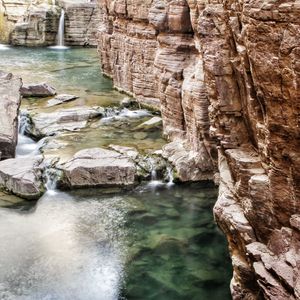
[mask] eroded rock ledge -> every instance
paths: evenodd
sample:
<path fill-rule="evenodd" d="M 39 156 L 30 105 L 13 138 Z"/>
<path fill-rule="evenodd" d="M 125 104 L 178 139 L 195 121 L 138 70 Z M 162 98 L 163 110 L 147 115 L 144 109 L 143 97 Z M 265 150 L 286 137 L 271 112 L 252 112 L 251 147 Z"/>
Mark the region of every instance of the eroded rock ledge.
<path fill-rule="evenodd" d="M 220 175 L 220 188 L 219 197 L 214 210 L 216 219 L 228 239 L 234 271 L 231 287 L 233 299 L 298 299 L 300 295 L 300 236 L 299 225 L 300 203 L 300 131 L 299 127 L 300 97 L 300 6 L 299 1 L 268 1 L 252 0 L 248 1 L 142 0 L 99 0 L 101 24 L 99 40 L 99 50 L 103 71 L 113 78 L 116 87 L 131 93 L 143 104 L 161 107 L 165 134 L 184 152 L 200 153 L 204 160 L 198 159 L 192 166 L 195 170 L 204 168 L 206 179 L 219 169 Z M 168 149 L 169 153 L 176 153 L 176 146 L 174 150 Z"/>

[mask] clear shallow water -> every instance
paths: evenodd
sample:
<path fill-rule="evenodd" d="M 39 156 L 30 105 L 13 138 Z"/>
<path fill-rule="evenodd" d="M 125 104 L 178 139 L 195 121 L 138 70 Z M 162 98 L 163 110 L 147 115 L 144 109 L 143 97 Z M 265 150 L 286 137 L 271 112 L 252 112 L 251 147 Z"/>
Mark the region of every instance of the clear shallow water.
<path fill-rule="evenodd" d="M 29 110 L 34 113 L 39 113 L 44 112 L 48 113 L 63 109 L 79 106 L 95 106 L 112 107 L 119 106 L 121 101 L 127 96 L 112 89 L 112 81 L 102 75 L 99 66 L 99 60 L 96 49 L 88 48 L 71 48 L 67 50 L 60 51 L 47 48 L 33 48 L 11 47 L 7 50 L 1 51 L 0 56 L 0 70 L 13 73 L 22 77 L 24 83 L 33 83 L 46 82 L 56 88 L 57 92 L 63 94 L 73 94 L 80 97 L 78 99 L 61 105 L 51 107 L 47 107 L 49 98 L 40 98 L 23 99 L 21 109 L 24 110 Z M 46 149 L 43 153 L 49 157 L 59 156 L 63 160 L 67 160 L 78 151 L 85 148 L 107 146 L 110 144 L 117 144 L 127 146 L 133 146 L 144 152 L 160 149 L 164 145 L 166 141 L 162 139 L 161 131 L 144 132 L 136 127 L 153 116 L 143 116 L 137 118 L 132 114 L 126 114 L 128 115 L 104 121 L 94 120 L 91 125 L 92 126 L 76 132 L 66 132 L 60 135 L 55 139 L 58 144 L 60 149 Z M 30 140 L 21 139 L 23 145 L 19 145 L 18 152 L 22 156 L 31 150 L 34 146 L 33 144 L 24 144 Z"/>
<path fill-rule="evenodd" d="M 24 83 L 35 83 L 46 82 L 56 88 L 59 93 L 66 93 L 75 94 L 81 98 L 71 103 L 86 105 L 97 103 L 99 105 L 117 104 L 125 96 L 112 90 L 112 81 L 102 76 L 100 71 L 98 55 L 95 49 L 87 48 L 74 48 L 62 51 L 46 48 L 33 48 L 11 47 L 0 52 L 0 69 L 7 72 L 11 72 L 22 77 Z M 36 98 L 32 104 L 37 107 L 45 104 L 44 100 L 36 101 Z"/>
<path fill-rule="evenodd" d="M 0 296 L 5 299 L 28 299 L 32 300 L 47 299 L 76 299 L 89 300 L 146 299 L 172 300 L 187 299 L 230 299 L 229 292 L 230 266 L 224 238 L 214 224 L 211 210 L 216 198 L 216 189 L 201 185 L 187 185 L 153 190 L 145 186 L 126 192 L 118 190 L 80 190 L 68 193 L 45 194 L 33 208 L 20 204 L 12 209 L 0 209 Z"/>

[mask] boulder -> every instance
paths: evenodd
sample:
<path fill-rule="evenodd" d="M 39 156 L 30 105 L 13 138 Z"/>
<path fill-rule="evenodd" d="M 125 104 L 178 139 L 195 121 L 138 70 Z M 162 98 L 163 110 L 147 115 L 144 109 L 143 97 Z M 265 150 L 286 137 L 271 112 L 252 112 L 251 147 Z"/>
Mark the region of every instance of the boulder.
<path fill-rule="evenodd" d="M 37 157 L 23 157 L 5 160 L 0 162 L 0 188 L 4 189 L 16 195 L 25 199 L 34 200 L 39 198 L 43 194 L 44 190 L 40 165 L 42 159 L 41 155 Z"/>
<path fill-rule="evenodd" d="M 5 73 L 0 71 L 0 155 L 1 159 L 11 158 L 15 156 L 15 150 L 17 142 L 18 128 L 18 113 L 21 99 L 20 94 L 20 90 L 22 83 L 21 79 L 12 75 L 11 73 Z"/>
<path fill-rule="evenodd" d="M 56 90 L 52 87 L 46 83 L 41 83 L 37 84 L 33 84 L 23 85 L 23 87 L 21 89 L 21 93 L 23 97 L 48 97 L 56 95 Z"/>
<path fill-rule="evenodd" d="M 60 104 L 74 100 L 79 98 L 79 97 L 75 95 L 65 94 L 60 94 L 56 96 L 55 97 L 55 98 L 49 100 L 48 103 L 47 107 L 51 107 L 56 105 L 60 105 Z"/>
<path fill-rule="evenodd" d="M 134 184 L 135 181 L 136 169 L 135 165 L 132 160 L 118 152 L 101 148 L 91 148 L 82 150 L 76 153 L 71 160 L 63 164 L 58 167 L 63 173 L 62 177 L 58 185 L 68 188 L 93 187 L 102 186 L 126 186 Z"/>
<path fill-rule="evenodd" d="M 26 129 L 26 133 L 34 138 L 38 139 L 45 136 L 50 136 L 62 131 L 72 131 L 80 129 L 86 127 L 89 120 L 103 115 L 104 109 L 100 107 L 95 107 L 91 108 L 83 106 L 81 107 L 77 107 L 66 109 L 61 110 L 49 113 L 45 113 L 31 114 L 27 112 L 27 116 L 30 120 L 29 125 Z"/>

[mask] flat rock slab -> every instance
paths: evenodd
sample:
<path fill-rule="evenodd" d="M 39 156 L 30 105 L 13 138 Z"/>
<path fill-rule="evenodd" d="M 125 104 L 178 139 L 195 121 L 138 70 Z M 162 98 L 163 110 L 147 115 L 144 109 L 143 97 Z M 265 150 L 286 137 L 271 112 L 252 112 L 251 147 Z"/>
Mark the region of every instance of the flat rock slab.
<path fill-rule="evenodd" d="M 55 97 L 55 98 L 49 100 L 48 103 L 47 107 L 51 107 L 54 106 L 59 105 L 66 102 L 72 101 L 79 98 L 79 97 L 75 95 L 65 94 L 61 94 L 56 96 Z"/>
<path fill-rule="evenodd" d="M 17 142 L 18 128 L 18 112 L 20 104 L 21 99 L 20 90 L 22 83 L 21 78 L 15 77 L 10 73 L 0 72 L 0 158 L 3 159 L 11 158 L 15 156 L 15 151 Z"/>
<path fill-rule="evenodd" d="M 161 126 L 162 126 L 162 118 L 157 116 L 155 116 L 153 117 L 147 121 L 141 124 L 136 128 L 138 129 L 149 130 L 153 129 L 154 130 Z"/>
<path fill-rule="evenodd" d="M 48 97 L 56 95 L 56 90 L 52 87 L 46 83 L 41 83 L 39 84 L 24 84 L 22 88 L 21 89 L 21 93 L 23 97 Z"/>
<path fill-rule="evenodd" d="M 42 157 L 40 156 L 38 157 L 23 157 L 5 160 L 0 162 L 0 188 L 4 189 L 22 198 L 32 200 L 38 199 L 44 192 L 44 188 L 42 180 L 42 173 L 40 168 L 40 164 L 42 161 Z"/>
<path fill-rule="evenodd" d="M 31 119 L 31 125 L 26 129 L 26 133 L 36 138 L 40 138 L 46 136 L 50 136 L 62 131 L 74 131 L 86 127 L 89 120 L 103 115 L 104 109 L 100 107 L 95 107 L 91 108 L 82 106 L 83 107 L 76 107 L 68 109 L 65 109 L 49 113 L 41 113 L 33 115 L 28 114 L 29 119 Z"/>
<path fill-rule="evenodd" d="M 126 186 L 134 184 L 135 180 L 136 168 L 134 163 L 127 157 L 118 152 L 101 148 L 93 148 L 82 150 L 76 153 L 71 160 L 58 167 L 63 171 L 62 181 L 62 185 L 69 188 L 91 187 L 102 186 Z"/>

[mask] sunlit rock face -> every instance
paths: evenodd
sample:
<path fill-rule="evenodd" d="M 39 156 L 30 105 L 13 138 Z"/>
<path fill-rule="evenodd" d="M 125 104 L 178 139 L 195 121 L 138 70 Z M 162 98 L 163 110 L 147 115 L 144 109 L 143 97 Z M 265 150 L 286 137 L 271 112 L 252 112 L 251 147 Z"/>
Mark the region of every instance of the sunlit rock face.
<path fill-rule="evenodd" d="M 186 164 L 187 171 L 181 174 L 196 174 L 193 170 L 203 169 L 212 175 L 218 168 L 220 184 L 219 198 L 215 208 L 215 217 L 228 239 L 234 270 L 231 287 L 233 299 L 296 299 L 300 297 L 299 223 L 300 203 L 300 156 L 299 103 L 300 9 L 298 1 L 285 2 L 269 1 L 203 1 L 185 0 L 171 1 L 165 0 L 145 1 L 137 0 L 125 1 L 99 0 L 101 23 L 99 41 L 99 51 L 103 71 L 113 78 L 116 87 L 134 94 L 140 102 L 161 108 L 165 134 L 176 143 L 167 149 L 184 169 L 184 161 L 200 153 L 204 160 L 199 160 L 193 166 Z"/>
<path fill-rule="evenodd" d="M 62 7 L 65 11 L 65 43 L 68 45 L 79 45 L 94 46 L 97 44 L 96 37 L 99 21 L 99 12 L 95 1 L 89 1 L 81 0 L 77 1 L 45 0 L 36 1 L 22 0 L 13 1 L 9 0 L 2 0 L 0 3 L 0 42 L 5 43 L 11 43 L 20 46 L 46 46 L 55 45 L 57 41 L 57 35 Z"/>

